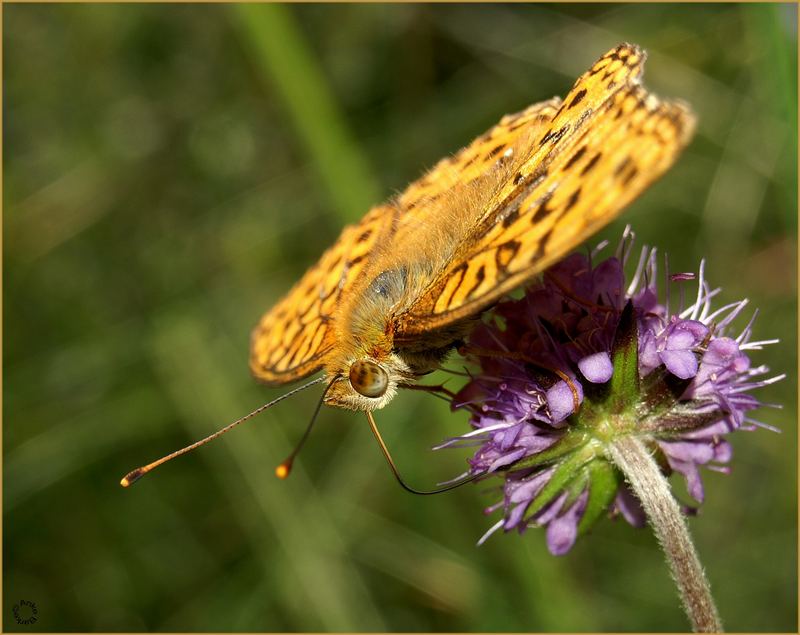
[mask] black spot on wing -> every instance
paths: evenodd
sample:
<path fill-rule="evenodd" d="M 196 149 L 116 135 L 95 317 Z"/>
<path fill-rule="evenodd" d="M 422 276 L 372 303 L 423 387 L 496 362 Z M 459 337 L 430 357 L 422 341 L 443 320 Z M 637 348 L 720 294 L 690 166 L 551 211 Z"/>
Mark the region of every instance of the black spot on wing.
<path fill-rule="evenodd" d="M 546 133 L 539 142 L 539 146 L 543 145 L 549 141 L 552 145 L 556 145 L 565 134 L 568 130 L 570 126 L 569 124 L 566 124 L 556 131 L 551 130 Z"/>
<path fill-rule="evenodd" d="M 598 62 L 588 73 L 589 76 L 593 76 L 605 69 L 608 63 L 602 63 Z M 603 58 L 600 62 L 606 62 L 604 61 L 609 58 Z"/>
<path fill-rule="evenodd" d="M 469 298 L 481 285 L 485 278 L 485 266 L 481 264 L 475 275 L 475 279 L 473 284 L 469 290 L 466 294 L 465 297 Z"/>
<path fill-rule="evenodd" d="M 568 107 L 570 109 L 574 107 L 581 102 L 587 93 L 587 89 L 583 88 L 575 96 L 570 103 Z"/>
<path fill-rule="evenodd" d="M 509 240 L 500 246 L 495 253 L 496 267 L 497 265 L 498 272 L 505 276 L 509 264 L 516 256 L 522 243 L 516 240 Z"/>
<path fill-rule="evenodd" d="M 552 208 L 548 207 L 548 203 L 552 196 L 552 192 L 547 194 L 538 202 L 538 206 L 531 219 L 531 224 L 536 224 L 548 216 L 553 210 Z"/>
<path fill-rule="evenodd" d="M 627 157 L 619 163 L 615 169 L 614 175 L 616 176 L 620 175 L 623 171 L 627 169 L 628 165 L 632 163 L 631 157 Z"/>
<path fill-rule="evenodd" d="M 488 159 L 492 158 L 496 156 L 502 151 L 504 150 L 505 146 L 505 144 L 501 143 L 492 149 L 488 154 L 486 158 Z"/>
<path fill-rule="evenodd" d="M 554 228 L 550 228 L 542 237 L 536 247 L 536 249 L 531 258 L 530 262 L 534 263 L 538 261 L 544 253 L 546 246 L 550 239 L 552 235 Z"/>
<path fill-rule="evenodd" d="M 581 188 L 578 188 L 570 197 L 567 202 L 564 209 L 564 214 L 568 211 L 577 203 L 580 198 L 581 192 Z"/>
<path fill-rule="evenodd" d="M 342 259 L 342 255 L 340 252 L 333 261 L 328 267 L 329 270 L 333 270 L 337 268 L 340 263 Z"/>
<path fill-rule="evenodd" d="M 565 165 L 566 170 L 570 169 L 574 164 L 582 158 L 586 151 L 586 146 L 583 146 L 575 152 L 569 159 Z"/>
<path fill-rule="evenodd" d="M 631 165 L 631 166 L 627 173 L 622 179 L 622 184 L 627 185 L 638 173 L 638 169 L 635 165 Z"/>
<path fill-rule="evenodd" d="M 581 171 L 581 176 L 586 174 L 593 169 L 602 156 L 602 152 L 598 152 L 590 159 Z"/>
<path fill-rule="evenodd" d="M 450 296 L 446 299 L 445 304 L 447 307 L 451 304 L 453 296 L 460 287 L 463 282 L 466 272 L 468 268 L 468 263 L 465 262 L 460 264 L 453 270 L 452 277 L 458 277 L 458 282 L 452 286 L 452 291 L 450 292 Z M 443 295 L 440 295 L 439 299 L 443 299 Z"/>

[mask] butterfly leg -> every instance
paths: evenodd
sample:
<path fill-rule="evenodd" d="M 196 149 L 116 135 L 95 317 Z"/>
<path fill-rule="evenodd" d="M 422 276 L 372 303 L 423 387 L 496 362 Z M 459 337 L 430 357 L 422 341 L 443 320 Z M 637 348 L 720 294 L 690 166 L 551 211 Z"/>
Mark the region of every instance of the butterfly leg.
<path fill-rule="evenodd" d="M 545 274 L 545 279 L 555 285 L 564 296 L 564 297 L 578 305 L 590 310 L 599 312 L 612 313 L 618 310 L 616 308 L 591 302 L 579 297 L 570 290 L 557 276 Z"/>
<path fill-rule="evenodd" d="M 465 344 L 456 348 L 459 354 L 465 357 L 469 355 L 499 359 L 511 359 L 525 362 L 552 373 L 556 375 L 566 383 L 573 395 L 574 412 L 577 412 L 580 406 L 580 401 L 579 394 L 575 385 L 571 378 L 561 370 L 545 365 L 522 353 L 517 351 L 498 351 Z"/>
<path fill-rule="evenodd" d="M 435 385 L 409 384 L 403 384 L 401 387 L 406 389 L 422 391 L 444 396 L 451 400 L 457 395 L 443 386 L 443 384 Z"/>
<path fill-rule="evenodd" d="M 429 385 L 409 384 L 400 386 L 403 388 L 425 392 L 426 392 L 441 399 L 449 404 L 453 404 L 458 395 L 455 393 L 447 389 L 442 385 L 431 386 Z M 468 404 L 464 404 L 463 407 L 472 412 L 477 414 L 479 411 L 474 405 Z M 470 375 L 464 374 L 466 376 Z"/>

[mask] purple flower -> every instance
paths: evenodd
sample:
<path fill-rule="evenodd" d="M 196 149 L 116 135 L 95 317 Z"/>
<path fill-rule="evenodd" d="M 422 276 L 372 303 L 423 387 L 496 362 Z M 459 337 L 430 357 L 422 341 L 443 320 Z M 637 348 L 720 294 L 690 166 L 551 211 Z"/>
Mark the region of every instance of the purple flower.
<path fill-rule="evenodd" d="M 592 260 L 606 245 L 601 245 L 589 256 L 574 253 L 549 269 L 520 299 L 501 302 L 470 336 L 465 351 L 480 367 L 453 400 L 453 407 L 470 409 L 472 430 L 438 447 L 478 446 L 469 463 L 469 475 L 503 477 L 502 500 L 488 509 L 487 514 L 502 510 L 503 516 L 480 541 L 498 530 L 523 532 L 531 526 L 544 526 L 550 552 L 560 556 L 604 513 L 621 516 L 634 526 L 644 525 L 643 511 L 607 455 L 608 444 L 624 435 L 636 435 L 654 451 L 666 473 L 677 472 L 685 478 L 689 495 L 700 504 L 704 497 L 700 466 L 725 472 L 733 451 L 724 436 L 736 430 L 768 426 L 748 417 L 750 411 L 763 405 L 748 392 L 784 378 L 760 379 L 769 369 L 752 366 L 748 354 L 773 341 L 751 341 L 753 318 L 734 337 L 731 324 L 747 305 L 746 299 L 712 310 L 711 300 L 720 292 L 706 284 L 703 261 L 698 272 L 669 275 L 661 302 L 657 288 L 656 250 L 645 246 L 628 283 L 623 274 L 632 249 L 632 234 L 627 229 L 616 255 L 596 264 Z M 681 299 L 677 307 L 670 307 L 671 286 L 677 286 Z M 688 285 L 697 286 L 689 304 L 682 296 Z"/>

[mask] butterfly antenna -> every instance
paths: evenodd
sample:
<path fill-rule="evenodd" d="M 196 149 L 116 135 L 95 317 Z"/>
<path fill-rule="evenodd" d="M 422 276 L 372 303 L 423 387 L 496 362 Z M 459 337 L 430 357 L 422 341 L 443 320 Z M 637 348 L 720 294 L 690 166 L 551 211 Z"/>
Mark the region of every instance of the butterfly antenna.
<path fill-rule="evenodd" d="M 432 495 L 442 493 L 459 487 L 467 483 L 474 481 L 479 475 L 477 474 L 434 490 L 423 491 L 413 488 L 406 483 L 401 476 L 384 442 L 375 422 L 372 412 L 366 411 L 366 415 L 371 429 L 393 474 L 398 482 L 404 489 L 413 494 L 420 495 Z"/>
<path fill-rule="evenodd" d="M 293 395 L 325 380 L 326 378 L 322 376 L 290 391 L 287 393 L 265 404 L 248 414 L 203 439 L 159 459 L 147 465 L 143 466 L 131 471 L 121 479 L 120 484 L 126 488 L 133 484 L 143 476 L 160 465 L 177 457 L 187 453 L 207 443 L 224 434 L 236 426 L 248 420 L 258 414 Z"/>
<path fill-rule="evenodd" d="M 303 435 L 289 456 L 275 468 L 275 472 L 276 476 L 281 479 L 287 478 L 291 471 L 294 459 L 300 451 L 305 443 L 316 421 L 324 401 L 325 397 L 332 386 L 342 376 L 336 375 L 330 382 L 323 392 L 317 404 L 311 419 Z"/>

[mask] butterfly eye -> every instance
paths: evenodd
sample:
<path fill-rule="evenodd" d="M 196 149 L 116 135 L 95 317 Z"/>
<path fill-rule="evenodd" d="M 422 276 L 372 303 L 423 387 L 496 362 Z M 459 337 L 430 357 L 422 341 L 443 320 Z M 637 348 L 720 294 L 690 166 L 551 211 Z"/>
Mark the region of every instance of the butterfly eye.
<path fill-rule="evenodd" d="M 351 364 L 349 374 L 350 383 L 357 392 L 366 397 L 374 398 L 382 396 L 387 391 L 389 380 L 388 375 L 384 369 L 374 362 L 367 360 L 358 360 Z"/>

